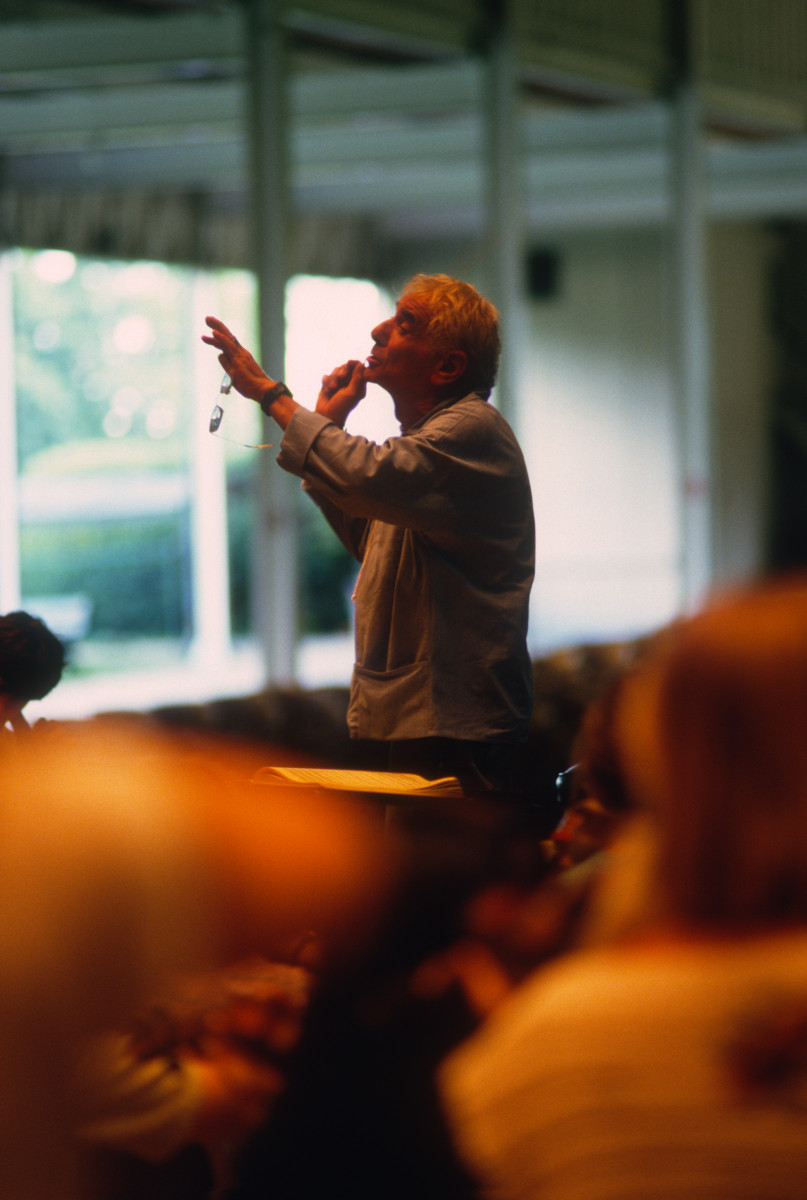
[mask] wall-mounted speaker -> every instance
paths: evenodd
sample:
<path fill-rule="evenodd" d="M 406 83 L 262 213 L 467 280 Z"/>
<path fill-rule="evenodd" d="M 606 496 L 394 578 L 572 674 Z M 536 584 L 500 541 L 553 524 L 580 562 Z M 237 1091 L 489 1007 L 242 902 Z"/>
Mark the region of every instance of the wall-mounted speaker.
<path fill-rule="evenodd" d="M 554 298 L 557 294 L 559 286 L 560 266 L 559 254 L 552 250 L 540 247 L 529 250 L 526 257 L 526 290 L 531 299 L 546 300 Z"/>

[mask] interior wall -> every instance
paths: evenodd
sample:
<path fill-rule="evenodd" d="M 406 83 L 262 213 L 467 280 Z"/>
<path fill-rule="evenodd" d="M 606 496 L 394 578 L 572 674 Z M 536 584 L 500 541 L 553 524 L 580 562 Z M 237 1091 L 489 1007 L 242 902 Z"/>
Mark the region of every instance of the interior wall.
<path fill-rule="evenodd" d="M 779 221 L 772 231 L 777 247 L 771 272 L 773 279 L 771 314 L 776 367 L 771 418 L 770 517 L 768 532 L 768 551 L 772 568 L 779 571 L 802 570 L 807 566 L 807 221 Z"/>
<path fill-rule="evenodd" d="M 538 531 L 538 572 L 534 597 L 533 630 L 538 642 L 574 641 L 592 635 L 631 636 L 664 622 L 677 612 L 680 580 L 677 439 L 672 378 L 671 317 L 667 242 L 662 231 L 636 230 L 572 238 L 558 245 L 558 285 L 556 295 L 530 305 L 530 335 L 519 420 L 533 480 Z M 712 466 L 713 587 L 721 588 L 759 574 L 765 566 L 769 500 L 769 428 L 776 367 L 770 320 L 771 265 L 778 244 L 765 224 L 713 223 L 707 237 L 712 385 Z"/>
<path fill-rule="evenodd" d="M 557 254 L 557 282 L 551 295 L 531 301 L 518 426 L 532 477 L 537 529 L 537 568 L 531 627 L 535 651 L 557 644 L 631 636 L 655 627 L 675 613 L 678 595 L 679 526 L 677 508 L 674 430 L 666 316 L 667 304 L 664 240 L 658 231 L 644 230 L 578 236 L 548 247 Z"/>
<path fill-rule="evenodd" d="M 770 512 L 771 418 L 776 382 L 777 358 L 773 329 L 771 288 L 774 262 L 780 246 L 774 230 L 767 225 L 747 223 L 715 224 L 710 231 L 709 260 L 713 376 L 712 381 L 714 468 L 714 578 L 716 587 L 728 586 L 760 573 L 766 565 Z"/>

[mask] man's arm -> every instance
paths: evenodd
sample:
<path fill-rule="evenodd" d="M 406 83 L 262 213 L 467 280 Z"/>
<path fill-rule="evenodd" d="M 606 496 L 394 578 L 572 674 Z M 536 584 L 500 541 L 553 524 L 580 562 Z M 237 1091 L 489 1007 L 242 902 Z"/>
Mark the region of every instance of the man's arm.
<path fill-rule="evenodd" d="M 290 395 L 282 392 L 270 400 L 268 394 L 277 384 L 262 369 L 251 354 L 237 340 L 228 328 L 216 318 L 210 316 L 205 320 L 213 332 L 208 336 L 203 335 L 203 341 L 220 349 L 219 360 L 239 393 L 258 402 L 265 413 L 270 416 L 285 430 L 294 414 L 303 407 Z M 366 394 L 363 365 L 353 359 L 324 376 L 316 407 L 317 413 L 342 428 L 349 413 Z M 347 517 L 325 497 L 312 492 L 312 497 L 322 510 L 339 538 L 354 557 L 359 557 L 359 546 L 367 523 Z"/>
<path fill-rule="evenodd" d="M 321 506 L 324 498 L 350 518 L 373 519 L 434 534 L 476 530 L 479 535 L 492 524 L 499 526 L 504 513 L 518 510 L 529 501 L 522 457 L 515 440 L 496 413 L 481 401 L 470 405 L 459 402 L 431 416 L 425 427 L 378 444 L 342 431 L 312 412 L 301 413 L 284 438 L 277 464 L 304 479 Z"/>
<path fill-rule="evenodd" d="M 364 517 L 353 517 L 347 514 L 337 505 L 325 495 L 303 480 L 303 488 L 320 510 L 338 539 L 355 560 L 362 562 L 364 545 L 370 520 Z"/>
<path fill-rule="evenodd" d="M 270 415 L 284 431 L 294 414 L 301 406 L 288 392 L 281 392 L 273 397 L 269 395 L 279 381 L 273 380 L 266 374 L 248 350 L 241 345 L 225 324 L 214 317 L 206 317 L 206 323 L 213 333 L 201 336 L 203 341 L 219 350 L 219 361 L 240 394 L 259 403 L 263 411 Z M 362 364 L 356 360 L 350 360 L 324 377 L 315 410 L 342 428 L 351 411 L 365 395 L 366 389 Z"/>

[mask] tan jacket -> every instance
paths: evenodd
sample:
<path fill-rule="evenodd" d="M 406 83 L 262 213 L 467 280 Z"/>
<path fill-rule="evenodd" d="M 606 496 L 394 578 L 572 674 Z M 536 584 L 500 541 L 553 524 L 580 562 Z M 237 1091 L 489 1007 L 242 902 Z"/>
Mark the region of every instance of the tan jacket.
<path fill-rule="evenodd" d="M 474 740 L 516 741 L 526 736 L 532 705 L 532 675 L 526 640 L 529 596 L 534 572 L 534 520 L 530 488 L 523 456 L 511 429 L 496 409 L 474 393 L 438 407 L 405 433 L 380 445 L 348 434 L 315 412 L 297 411 L 284 434 L 278 464 L 300 477 L 346 547 L 362 564 L 354 596 L 356 652 L 348 719 L 351 736 L 384 740 L 438 736 Z"/>

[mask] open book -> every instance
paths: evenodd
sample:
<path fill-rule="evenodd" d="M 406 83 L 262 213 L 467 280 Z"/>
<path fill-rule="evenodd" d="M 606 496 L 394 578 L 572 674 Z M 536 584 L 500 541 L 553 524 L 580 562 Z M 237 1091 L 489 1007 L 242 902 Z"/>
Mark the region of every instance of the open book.
<path fill-rule="evenodd" d="M 407 795 L 441 796 L 451 798 L 461 798 L 464 794 L 459 781 L 452 776 L 431 780 L 419 775 L 384 771 L 296 767 L 267 766 L 259 769 L 252 778 L 252 783 L 265 784 L 282 784 L 295 786 L 377 793 Z"/>

